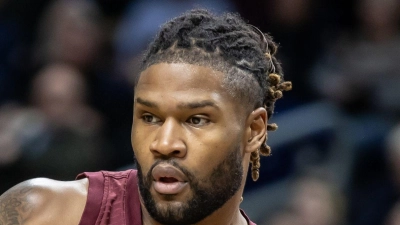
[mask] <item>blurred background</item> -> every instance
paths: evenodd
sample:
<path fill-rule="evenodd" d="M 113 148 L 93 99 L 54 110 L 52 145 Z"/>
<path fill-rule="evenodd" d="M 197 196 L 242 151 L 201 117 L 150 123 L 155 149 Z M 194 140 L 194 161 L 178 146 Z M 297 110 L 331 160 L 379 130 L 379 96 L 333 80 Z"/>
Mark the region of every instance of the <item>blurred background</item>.
<path fill-rule="evenodd" d="M 35 177 L 48 177 L 61 180 L 71 180 L 82 171 L 113 170 L 132 167 L 133 155 L 130 144 L 133 91 L 132 84 L 140 56 L 162 23 L 188 9 L 195 7 L 205 7 L 217 12 L 231 11 L 238 12 L 250 23 L 271 34 L 280 46 L 278 56 L 282 62 L 286 79 L 293 82 L 294 89 L 278 102 L 272 122 L 279 124 L 279 129 L 269 134 L 269 143 L 272 148 L 272 157 L 262 157 L 260 179 L 256 183 L 248 179 L 242 207 L 251 218 L 260 225 L 400 225 L 400 0 L 115 0 L 0 0 L 0 194 L 20 181 Z"/>

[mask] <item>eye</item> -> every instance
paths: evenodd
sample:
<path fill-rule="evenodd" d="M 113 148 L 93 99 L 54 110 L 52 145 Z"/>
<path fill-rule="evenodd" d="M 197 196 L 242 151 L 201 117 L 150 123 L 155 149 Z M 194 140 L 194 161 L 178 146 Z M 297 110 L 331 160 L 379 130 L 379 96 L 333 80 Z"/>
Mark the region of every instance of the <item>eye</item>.
<path fill-rule="evenodd" d="M 161 121 L 159 118 L 151 114 L 147 113 L 146 113 L 141 116 L 141 117 L 144 122 L 149 123 L 157 123 Z"/>
<path fill-rule="evenodd" d="M 194 117 L 190 117 L 187 121 L 187 122 L 196 126 L 202 126 L 207 124 L 211 121 L 210 120 L 202 116 L 192 116 Z"/>

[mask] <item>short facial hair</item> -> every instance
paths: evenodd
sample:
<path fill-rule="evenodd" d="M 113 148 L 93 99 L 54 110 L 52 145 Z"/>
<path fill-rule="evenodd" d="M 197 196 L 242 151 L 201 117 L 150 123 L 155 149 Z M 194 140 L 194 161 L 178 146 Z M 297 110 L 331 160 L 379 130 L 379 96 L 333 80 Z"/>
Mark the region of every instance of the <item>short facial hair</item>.
<path fill-rule="evenodd" d="M 211 174 L 205 179 L 200 180 L 192 173 L 187 169 L 179 165 L 173 158 L 166 160 L 157 160 L 152 166 L 144 178 L 140 164 L 137 161 L 139 190 L 144 205 L 152 218 L 164 225 L 181 225 L 194 224 L 202 220 L 224 205 L 240 188 L 243 177 L 243 168 L 240 147 L 238 146 L 218 165 L 214 168 Z M 167 203 L 167 207 L 162 209 L 158 207 L 150 191 L 153 180 L 151 170 L 160 163 L 167 163 L 181 170 L 186 176 L 192 192 L 192 197 L 190 198 L 179 207 Z"/>

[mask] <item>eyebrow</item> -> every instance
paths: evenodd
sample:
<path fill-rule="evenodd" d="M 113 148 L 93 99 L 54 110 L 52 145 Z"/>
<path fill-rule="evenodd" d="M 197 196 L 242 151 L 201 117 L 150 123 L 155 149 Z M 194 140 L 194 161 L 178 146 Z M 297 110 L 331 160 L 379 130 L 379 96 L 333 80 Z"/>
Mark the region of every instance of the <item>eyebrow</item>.
<path fill-rule="evenodd" d="M 219 108 L 213 101 L 207 100 L 203 100 L 205 101 L 192 102 L 184 103 L 180 103 L 178 106 L 178 108 L 185 108 L 192 109 L 208 107 L 213 107 L 217 109 L 219 109 Z"/>
<path fill-rule="evenodd" d="M 183 103 L 179 103 L 177 107 L 180 109 L 194 109 L 207 107 L 211 107 L 215 108 L 219 110 L 220 109 L 213 101 L 207 100 L 202 100 L 204 101 L 193 102 Z M 136 97 L 136 102 L 145 106 L 153 108 L 159 108 L 159 106 L 154 102 L 149 101 L 138 97 L 137 99 Z"/>
<path fill-rule="evenodd" d="M 142 99 L 143 98 L 136 98 L 136 102 L 140 104 L 144 105 L 148 107 L 154 108 L 158 108 L 158 105 L 156 103 Z"/>

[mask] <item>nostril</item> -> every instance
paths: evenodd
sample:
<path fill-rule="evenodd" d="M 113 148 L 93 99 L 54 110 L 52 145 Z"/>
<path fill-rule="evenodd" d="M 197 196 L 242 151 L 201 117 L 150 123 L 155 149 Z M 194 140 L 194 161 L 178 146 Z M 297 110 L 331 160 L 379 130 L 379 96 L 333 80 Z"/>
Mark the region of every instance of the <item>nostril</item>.
<path fill-rule="evenodd" d="M 175 150 L 171 153 L 174 155 L 179 155 L 181 151 L 177 150 Z"/>

